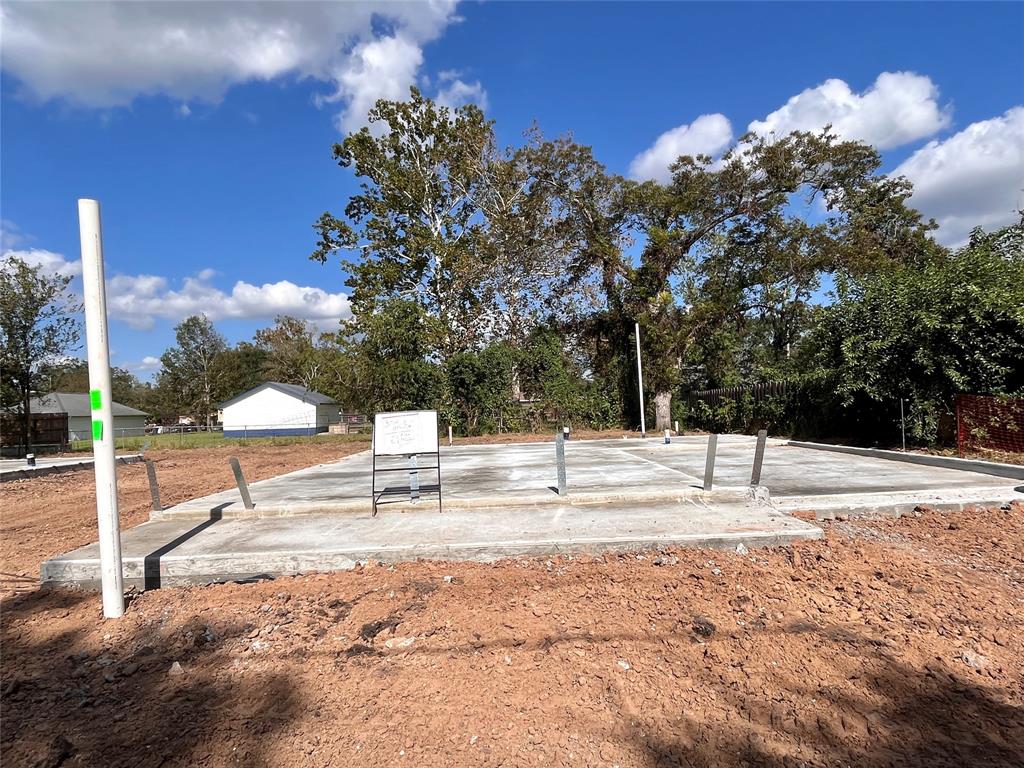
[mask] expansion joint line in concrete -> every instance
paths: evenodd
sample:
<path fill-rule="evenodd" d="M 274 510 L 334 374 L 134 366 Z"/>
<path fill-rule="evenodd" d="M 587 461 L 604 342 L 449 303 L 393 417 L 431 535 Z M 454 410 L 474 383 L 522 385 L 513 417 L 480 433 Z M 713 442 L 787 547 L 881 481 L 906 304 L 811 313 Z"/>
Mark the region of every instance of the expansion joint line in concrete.
<path fill-rule="evenodd" d="M 700 482 L 700 479 L 690 474 L 639 455 L 631 453 L 622 449 L 615 449 L 618 451 L 629 456 L 631 458 L 640 460 L 659 467 L 666 470 L 680 475 L 694 482 Z"/>

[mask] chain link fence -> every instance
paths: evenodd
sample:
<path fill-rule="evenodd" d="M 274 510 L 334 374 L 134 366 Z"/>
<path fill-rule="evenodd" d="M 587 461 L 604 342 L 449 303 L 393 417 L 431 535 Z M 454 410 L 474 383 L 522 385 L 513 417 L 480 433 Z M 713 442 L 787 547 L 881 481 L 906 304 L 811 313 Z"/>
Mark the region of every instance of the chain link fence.
<path fill-rule="evenodd" d="M 372 427 L 365 417 L 331 423 L 246 424 L 240 425 L 216 425 L 212 426 L 188 424 L 157 425 L 129 428 L 114 428 L 113 432 L 116 450 L 126 452 L 161 449 L 212 447 L 225 445 L 266 444 L 276 445 L 330 441 L 346 442 L 368 441 Z M 68 441 L 70 451 L 92 451 L 92 437 L 86 436 Z"/>

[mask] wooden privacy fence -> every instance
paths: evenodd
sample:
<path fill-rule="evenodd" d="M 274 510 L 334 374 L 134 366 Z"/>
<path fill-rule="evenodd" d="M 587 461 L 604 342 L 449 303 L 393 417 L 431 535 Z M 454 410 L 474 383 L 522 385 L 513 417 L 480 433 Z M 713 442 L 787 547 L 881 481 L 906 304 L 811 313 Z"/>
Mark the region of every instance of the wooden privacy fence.
<path fill-rule="evenodd" d="M 957 448 L 960 456 L 969 450 L 989 450 L 1013 453 L 1024 453 L 1024 398 L 961 394 L 956 396 L 955 403 L 957 430 Z"/>
<path fill-rule="evenodd" d="M 768 397 L 784 395 L 794 387 L 791 383 L 783 381 L 777 382 L 764 382 L 755 384 L 695 391 L 691 391 L 689 395 L 690 401 L 701 400 L 709 405 L 714 406 L 728 400 L 739 400 L 749 394 L 755 401 Z"/>
<path fill-rule="evenodd" d="M 31 413 L 31 443 L 34 451 L 60 451 L 67 448 L 69 438 L 68 413 Z M 24 439 L 21 414 L 5 412 L 0 417 L 0 446 L 2 446 L 4 455 L 15 452 L 20 456 L 24 454 Z"/>

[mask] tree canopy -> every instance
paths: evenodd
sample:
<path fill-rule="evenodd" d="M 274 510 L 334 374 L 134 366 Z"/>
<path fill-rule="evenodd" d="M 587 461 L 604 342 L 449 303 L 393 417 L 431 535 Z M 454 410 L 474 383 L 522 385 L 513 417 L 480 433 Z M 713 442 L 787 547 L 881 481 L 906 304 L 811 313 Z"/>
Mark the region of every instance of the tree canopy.
<path fill-rule="evenodd" d="M 39 388 L 41 371 L 57 363 L 78 345 L 80 338 L 80 324 L 78 316 L 82 306 L 69 289 L 70 275 L 47 275 L 41 266 L 32 266 L 16 256 L 7 256 L 0 265 L 0 393 L 3 408 L 16 410 L 20 415 L 23 443 L 27 450 L 31 450 L 31 397 Z"/>
<path fill-rule="evenodd" d="M 881 173 L 879 153 L 862 142 L 842 140 L 829 130 L 768 137 L 745 136 L 719 158 L 681 156 L 672 164 L 669 182 L 635 181 L 610 173 L 590 149 L 567 135 L 550 139 L 532 125 L 515 145 L 499 146 L 493 122 L 475 105 L 449 109 L 412 90 L 407 101 L 378 101 L 367 125 L 333 146 L 333 159 L 360 184 L 338 213 L 325 212 L 315 223 L 317 262 L 340 258 L 351 294 L 352 315 L 328 331 L 286 315 L 231 347 L 204 316 L 183 320 L 151 388 L 124 377 L 124 392 L 163 417 L 187 413 L 211 421 L 217 404 L 267 379 L 300 384 L 333 396 L 347 412 L 434 408 L 461 433 L 540 428 L 558 424 L 598 427 L 639 424 L 634 327 L 639 326 L 649 423 L 662 430 L 676 420 L 720 429 L 772 428 L 821 436 L 891 435 L 901 398 L 909 406 L 911 436 L 924 443 L 939 440 L 956 392 L 1024 395 L 1024 224 L 972 234 L 970 242 L 952 251 L 934 241 L 934 224 L 912 208 L 910 182 Z M 733 400 L 715 409 L 688 395 L 700 389 L 784 382 L 788 396 L 766 401 Z M 81 372 L 72 364 L 50 378 L 66 384 Z"/>
<path fill-rule="evenodd" d="M 369 115 L 370 124 L 334 145 L 334 158 L 360 180 L 360 191 L 349 199 L 341 215 L 325 213 L 314 226 L 320 239 L 311 258 L 324 262 L 339 253 L 353 297 L 353 314 L 340 337 L 353 361 L 352 391 L 374 392 L 367 408 L 436 398 L 435 404 L 469 429 L 514 418 L 508 404 L 526 402 L 524 384 L 552 338 L 557 339 L 564 371 L 575 371 L 574 395 L 545 406 L 549 418 L 566 418 L 568 400 L 585 391 L 604 405 L 586 410 L 629 424 L 638 422 L 633 324 L 639 324 L 645 376 L 658 430 L 671 424 L 674 393 L 760 381 L 831 382 L 839 403 L 880 396 L 874 381 L 884 382 L 890 398 L 895 379 L 869 362 L 884 344 L 865 335 L 902 330 L 916 317 L 917 336 L 888 345 L 927 343 L 932 362 L 922 362 L 913 394 L 927 411 L 958 388 L 997 392 L 1019 389 L 1019 365 L 978 340 L 943 352 L 950 336 L 923 333 L 944 317 L 950 324 L 968 294 L 948 295 L 952 282 L 985 294 L 987 307 L 1017 298 L 1006 293 L 1018 273 L 1008 252 L 1021 250 L 1015 235 L 976 232 L 969 247 L 954 253 L 934 242 L 934 225 L 910 206 L 911 183 L 881 173 L 879 153 L 864 143 L 840 139 L 828 129 L 767 138 L 747 134 L 720 158 L 681 156 L 672 165 L 669 183 L 630 181 L 607 171 L 590 149 L 565 136 L 549 140 L 533 125 L 518 145 L 498 147 L 493 123 L 473 104 L 454 110 L 435 104 L 414 89 L 406 101 L 379 101 Z M 963 333 L 978 335 L 990 328 L 975 304 L 974 314 L 961 318 Z M 890 295 L 911 284 L 930 297 L 909 306 Z M 1020 328 L 1000 320 L 1006 350 L 1017 350 Z M 941 367 L 949 375 L 945 385 L 923 382 Z M 842 338 L 841 355 L 825 342 Z M 1001 261 L 980 254 L 998 249 Z"/>

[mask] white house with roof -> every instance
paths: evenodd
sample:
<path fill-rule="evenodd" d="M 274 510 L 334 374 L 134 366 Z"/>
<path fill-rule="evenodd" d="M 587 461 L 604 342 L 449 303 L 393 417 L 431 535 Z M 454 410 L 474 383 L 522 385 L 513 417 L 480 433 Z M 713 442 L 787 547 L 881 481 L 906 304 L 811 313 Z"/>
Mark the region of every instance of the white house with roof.
<path fill-rule="evenodd" d="M 311 435 L 328 431 L 329 425 L 340 421 L 339 407 L 334 399 L 299 385 L 276 382 L 266 382 L 221 404 L 223 431 L 224 437 L 241 437 Z"/>
<path fill-rule="evenodd" d="M 92 415 L 89 393 L 73 393 L 55 392 L 30 400 L 31 413 L 67 413 L 69 438 L 71 441 L 92 439 L 91 427 Z M 143 435 L 148 414 L 140 410 L 112 401 L 114 437 Z"/>

